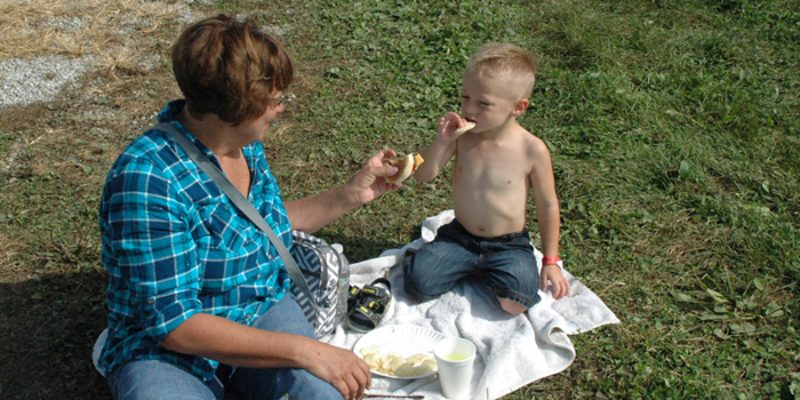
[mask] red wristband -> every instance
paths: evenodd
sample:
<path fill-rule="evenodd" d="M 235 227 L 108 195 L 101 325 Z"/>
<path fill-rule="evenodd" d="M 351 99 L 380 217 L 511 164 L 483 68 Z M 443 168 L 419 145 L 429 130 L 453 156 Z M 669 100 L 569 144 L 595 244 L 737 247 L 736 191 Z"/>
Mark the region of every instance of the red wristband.
<path fill-rule="evenodd" d="M 544 256 L 542 260 L 542 265 L 556 265 L 562 268 L 563 268 L 563 264 L 561 259 L 557 256 Z"/>

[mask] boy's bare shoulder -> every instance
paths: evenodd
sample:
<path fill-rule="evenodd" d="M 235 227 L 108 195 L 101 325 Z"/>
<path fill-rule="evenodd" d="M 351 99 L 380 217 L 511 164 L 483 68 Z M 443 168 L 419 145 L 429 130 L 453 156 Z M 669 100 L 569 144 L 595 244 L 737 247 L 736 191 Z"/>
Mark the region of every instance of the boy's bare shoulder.
<path fill-rule="evenodd" d="M 539 158 L 545 155 L 549 156 L 549 151 L 544 141 L 534 134 L 520 125 L 519 129 L 524 142 L 525 147 L 531 157 Z"/>

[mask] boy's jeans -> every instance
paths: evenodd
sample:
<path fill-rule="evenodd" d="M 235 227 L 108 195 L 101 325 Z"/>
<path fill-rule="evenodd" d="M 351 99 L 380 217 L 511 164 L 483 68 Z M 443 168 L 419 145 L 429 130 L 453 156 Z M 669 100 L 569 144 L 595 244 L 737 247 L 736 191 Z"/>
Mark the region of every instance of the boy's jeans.
<path fill-rule="evenodd" d="M 458 282 L 465 279 L 470 279 L 479 284 L 488 287 L 498 298 L 507 298 L 529 308 L 539 302 L 539 274 L 530 239 L 527 231 L 491 238 L 483 238 L 470 234 L 458 221 L 454 221 L 439 228 L 435 240 L 422 246 L 416 253 L 405 258 L 403 265 L 405 291 L 412 297 L 421 301 L 429 300 L 453 289 Z"/>
<path fill-rule="evenodd" d="M 188 371 L 169 363 L 156 360 L 131 361 L 114 370 L 109 376 L 109 385 L 115 399 L 162 399 L 167 400 L 188 399 L 199 399 L 218 400 L 223 398 L 224 391 L 221 383 L 216 379 L 208 385 Z M 342 399 L 341 395 L 333 386 L 302 369 L 285 368 L 275 369 L 236 368 L 228 386 L 234 386 L 242 392 L 248 393 L 250 398 L 277 399 L 288 394 L 290 399 Z M 283 299 L 272 307 L 254 323 L 253 327 L 265 330 L 295 333 L 314 338 L 314 332 L 292 295 L 288 294 Z"/>

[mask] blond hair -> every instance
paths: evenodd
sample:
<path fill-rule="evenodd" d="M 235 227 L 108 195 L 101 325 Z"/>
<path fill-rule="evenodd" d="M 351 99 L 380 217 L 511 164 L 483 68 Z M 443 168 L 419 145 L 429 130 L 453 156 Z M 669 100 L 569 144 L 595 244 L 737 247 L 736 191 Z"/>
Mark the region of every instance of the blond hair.
<path fill-rule="evenodd" d="M 488 43 L 473 53 L 469 60 L 465 72 L 480 76 L 485 76 L 493 78 L 507 78 L 513 81 L 515 87 L 519 88 L 517 95 L 521 98 L 529 98 L 534 87 L 537 62 L 534 56 L 522 47 L 508 43 Z"/>

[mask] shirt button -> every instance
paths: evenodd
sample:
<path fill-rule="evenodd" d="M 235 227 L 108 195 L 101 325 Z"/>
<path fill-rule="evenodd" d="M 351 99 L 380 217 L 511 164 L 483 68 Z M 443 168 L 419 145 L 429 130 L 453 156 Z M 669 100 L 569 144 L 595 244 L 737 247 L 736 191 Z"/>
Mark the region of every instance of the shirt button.
<path fill-rule="evenodd" d="M 155 299 L 153 298 L 148 298 L 147 303 L 152 305 L 153 304 L 155 303 Z"/>
<path fill-rule="evenodd" d="M 247 320 L 248 320 L 252 318 L 252 314 L 246 314 L 246 316 L 245 316 Z"/>

